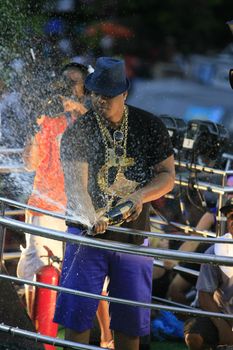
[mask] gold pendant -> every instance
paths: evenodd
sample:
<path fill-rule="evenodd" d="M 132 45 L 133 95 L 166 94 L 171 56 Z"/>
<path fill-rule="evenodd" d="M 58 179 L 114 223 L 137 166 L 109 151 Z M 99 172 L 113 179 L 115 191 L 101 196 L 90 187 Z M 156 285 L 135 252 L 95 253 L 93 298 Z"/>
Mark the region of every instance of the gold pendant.
<path fill-rule="evenodd" d="M 126 168 L 134 165 L 135 163 L 134 158 L 126 157 L 122 157 L 122 159 L 120 159 L 119 164 L 121 168 L 125 168 L 124 167 Z"/>
<path fill-rule="evenodd" d="M 134 192 L 139 184 L 139 183 L 135 181 L 129 180 L 125 177 L 124 173 L 120 172 L 117 176 L 117 177 L 115 181 L 111 186 L 107 188 L 106 193 L 112 195 L 122 198 Z"/>
<path fill-rule="evenodd" d="M 106 183 L 106 179 L 105 175 L 107 170 L 108 172 L 108 168 L 105 164 L 100 170 L 98 174 L 97 181 L 99 186 L 101 190 L 102 191 L 111 196 L 117 196 L 121 198 L 122 198 L 134 192 L 139 184 L 138 182 L 129 180 L 126 178 L 123 172 L 118 173 L 114 182 L 111 186 L 108 187 L 108 184 Z"/>
<path fill-rule="evenodd" d="M 119 163 L 117 163 L 117 158 L 115 152 L 113 148 L 109 148 L 107 149 L 108 155 L 108 161 L 106 165 L 109 169 L 111 167 L 115 167 L 119 166 Z"/>
<path fill-rule="evenodd" d="M 114 148 L 109 148 L 107 149 L 108 155 L 108 161 L 106 165 L 108 168 L 115 167 L 122 167 L 120 168 L 132 166 L 135 164 L 134 158 L 126 157 L 127 156 L 118 157 L 116 156 Z"/>

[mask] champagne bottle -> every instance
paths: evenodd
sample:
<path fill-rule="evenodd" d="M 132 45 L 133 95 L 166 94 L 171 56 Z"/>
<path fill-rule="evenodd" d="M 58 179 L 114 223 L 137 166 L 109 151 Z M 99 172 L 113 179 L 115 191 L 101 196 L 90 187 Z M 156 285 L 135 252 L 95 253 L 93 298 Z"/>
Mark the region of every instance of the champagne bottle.
<path fill-rule="evenodd" d="M 114 225 L 119 224 L 124 222 L 126 218 L 125 216 L 128 212 L 133 206 L 133 202 L 129 200 L 128 201 L 121 203 L 115 206 L 108 211 L 104 216 L 108 221 L 109 226 L 110 225 Z"/>

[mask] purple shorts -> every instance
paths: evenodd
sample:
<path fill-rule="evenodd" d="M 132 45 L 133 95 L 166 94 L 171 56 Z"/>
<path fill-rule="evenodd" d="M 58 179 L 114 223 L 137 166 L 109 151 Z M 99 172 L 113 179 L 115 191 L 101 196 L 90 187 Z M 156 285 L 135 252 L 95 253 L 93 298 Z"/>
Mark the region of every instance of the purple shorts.
<path fill-rule="evenodd" d="M 109 296 L 125 299 L 150 303 L 151 299 L 152 278 L 153 258 L 151 258 L 124 253 L 120 253 L 87 246 L 67 243 L 62 272 L 60 286 L 97 294 L 101 294 L 106 275 L 110 277 L 109 290 Z M 93 321 L 95 317 L 98 306 L 99 300 L 92 298 L 82 297 L 60 292 L 57 299 L 54 321 L 78 332 L 82 332 L 93 327 Z M 110 309 L 111 321 L 110 328 L 130 336 L 143 336 L 150 333 L 150 309 L 141 307 L 133 306 L 117 303 L 110 303 Z M 78 228 L 68 228 L 68 233 L 80 234 Z"/>

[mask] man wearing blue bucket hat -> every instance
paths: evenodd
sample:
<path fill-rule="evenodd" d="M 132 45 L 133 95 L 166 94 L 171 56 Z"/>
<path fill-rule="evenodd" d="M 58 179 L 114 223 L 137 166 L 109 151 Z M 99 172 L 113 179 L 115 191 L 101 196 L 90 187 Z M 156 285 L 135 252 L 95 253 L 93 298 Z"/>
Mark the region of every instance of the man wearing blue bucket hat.
<path fill-rule="evenodd" d="M 125 73 L 124 61 L 108 57 L 100 57 L 96 62 L 95 71 L 86 78 L 85 86 L 91 93 L 92 109 L 79 119 L 63 136 L 61 146 L 61 157 L 64 170 L 68 203 L 67 211 L 79 216 L 84 213 L 93 227 L 93 239 L 99 238 L 126 243 L 145 244 L 144 237 L 130 235 L 124 232 L 116 233 L 107 229 L 109 221 L 104 214 L 120 203 L 131 203 L 125 213 L 123 227 L 149 231 L 149 206 L 151 201 L 159 198 L 171 190 L 174 184 L 174 165 L 173 150 L 167 130 L 158 118 L 143 110 L 125 104 L 129 83 Z M 151 302 L 151 293 L 153 258 L 99 249 L 81 245 L 67 244 L 61 280 L 61 286 L 101 295 L 104 280 L 107 275 L 110 279 L 109 296 L 143 302 Z M 55 321 L 66 327 L 66 339 L 87 344 L 98 304 L 98 300 L 60 293 L 57 302 Z M 150 333 L 150 310 L 111 302 L 110 307 L 111 323 L 110 327 L 114 332 L 115 350 L 139 350 L 139 337 Z M 81 235 L 80 229 L 70 222 L 68 232 Z"/>

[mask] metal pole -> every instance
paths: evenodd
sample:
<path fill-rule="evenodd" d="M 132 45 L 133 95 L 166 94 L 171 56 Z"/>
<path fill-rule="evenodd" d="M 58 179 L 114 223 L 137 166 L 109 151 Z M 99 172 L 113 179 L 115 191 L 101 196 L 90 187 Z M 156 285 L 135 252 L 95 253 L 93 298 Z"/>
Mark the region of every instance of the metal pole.
<path fill-rule="evenodd" d="M 47 284 L 39 282 L 35 282 L 23 279 L 20 279 L 12 276 L 0 274 L 1 279 L 9 280 L 13 281 L 17 283 L 22 283 L 36 286 L 40 288 L 46 288 L 64 293 L 73 294 L 71 295 L 80 296 L 102 300 L 107 300 L 107 301 L 119 304 L 126 305 L 148 308 L 156 310 L 163 310 L 175 312 L 180 313 L 186 313 L 194 315 L 206 316 L 213 317 L 217 317 L 225 319 L 229 319 L 233 320 L 233 314 L 225 314 L 218 312 L 212 312 L 206 311 L 199 309 L 191 309 L 186 306 L 184 308 L 158 304 L 144 302 L 114 297 L 106 296 L 99 294 L 90 293 L 63 287 L 52 285 Z"/>
<path fill-rule="evenodd" d="M 186 308 L 194 309 L 194 307 L 187 305 L 175 302 L 171 300 L 166 299 L 154 296 L 152 296 L 152 300 L 154 300 L 160 303 L 166 304 L 170 305 L 175 306 Z"/>
<path fill-rule="evenodd" d="M 223 186 L 214 185 L 207 182 L 199 181 L 198 184 L 193 183 L 193 188 L 211 192 L 219 194 L 229 193 L 233 193 L 233 187 L 227 186 L 221 187 Z M 185 187 L 190 186 L 190 185 L 188 181 L 184 176 L 180 176 L 180 177 L 175 179 L 175 184 L 180 184 L 180 185 Z"/>
<path fill-rule="evenodd" d="M 211 174 L 228 175 L 233 175 L 233 170 L 229 170 L 229 167 L 224 170 L 218 169 L 213 168 L 196 164 L 191 163 L 182 161 L 179 161 L 175 160 L 175 165 L 185 168 L 189 170 L 197 170 L 202 172 L 213 173 Z"/>
<path fill-rule="evenodd" d="M 5 240 L 6 230 L 6 226 L 4 225 L 0 225 L 0 263 L 2 268 L 3 262 L 4 264 L 3 257 L 4 248 Z M 1 216 L 4 217 L 5 213 L 5 203 L 1 202 Z"/>
<path fill-rule="evenodd" d="M 63 346 L 68 349 L 90 350 L 100 350 L 99 346 L 87 345 L 75 342 L 52 337 L 33 332 L 29 331 L 16 327 L 12 327 L 4 324 L 0 324 L 0 331 L 2 332 L 9 333 L 13 336 L 17 336 L 26 338 L 34 340 L 35 342 L 39 342 L 49 344 L 51 344 L 55 346 Z"/>
<path fill-rule="evenodd" d="M 172 270 L 180 272 L 184 272 L 186 273 L 194 276 L 197 277 L 199 276 L 199 272 L 195 270 L 188 268 L 183 267 L 179 265 L 177 265 L 173 267 Z M 164 268 L 164 262 L 162 261 L 154 260 L 153 265 L 156 266 L 163 268 Z"/>
<path fill-rule="evenodd" d="M 136 245 L 97 239 L 92 236 L 87 235 L 76 235 L 46 228 L 38 227 L 28 224 L 22 223 L 12 219 L 0 218 L 0 223 L 17 232 L 26 232 L 44 237 L 48 237 L 52 239 L 56 239 L 62 241 L 85 245 L 106 250 L 115 251 L 137 255 L 141 255 L 160 258 L 158 259 L 164 259 L 168 258 L 172 260 L 181 260 L 191 262 L 206 263 L 210 262 L 214 264 L 233 266 L 233 257 L 228 257 L 197 253 L 186 252 L 167 249 L 160 249 L 141 246 Z M 121 230 L 127 233 L 127 229 L 131 232 L 135 230 L 114 227 L 113 230 L 116 231 Z M 195 240 L 197 239 L 201 241 L 205 239 L 201 237 L 189 237 L 183 236 L 186 241 L 189 238 Z M 222 239 L 221 242 L 226 243 L 233 243 L 232 240 Z M 217 239 L 209 238 L 208 241 L 221 241 Z"/>
<path fill-rule="evenodd" d="M 223 235 L 225 231 L 226 225 L 225 217 L 221 214 L 220 209 L 223 205 L 225 202 L 226 198 L 226 194 L 224 193 L 219 193 L 218 198 L 218 202 L 216 220 L 216 236 L 218 237 Z M 225 187 L 227 183 L 227 178 L 226 174 L 223 174 L 222 177 L 222 187 Z M 226 167 L 225 170 L 227 170 Z"/>

